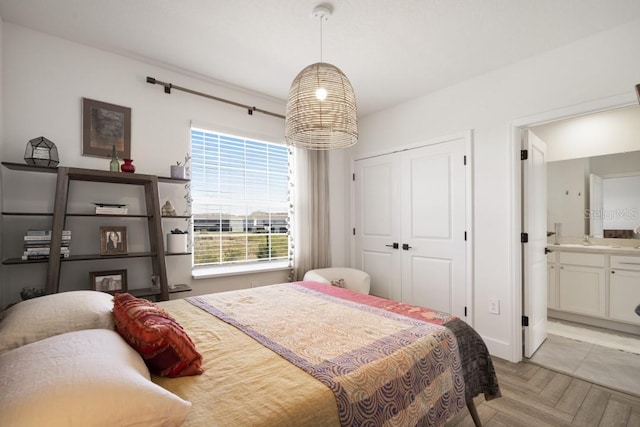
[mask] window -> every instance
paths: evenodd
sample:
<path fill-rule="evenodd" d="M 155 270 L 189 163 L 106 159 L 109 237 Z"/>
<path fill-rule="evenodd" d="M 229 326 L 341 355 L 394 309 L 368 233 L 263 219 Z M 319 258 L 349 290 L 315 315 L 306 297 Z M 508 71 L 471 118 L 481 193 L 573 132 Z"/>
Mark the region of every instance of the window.
<path fill-rule="evenodd" d="M 191 134 L 192 157 L 191 172 L 192 210 L 194 223 L 194 265 L 198 266 L 287 260 L 289 256 L 289 167 L 290 151 L 288 146 L 217 133 L 192 127 Z"/>

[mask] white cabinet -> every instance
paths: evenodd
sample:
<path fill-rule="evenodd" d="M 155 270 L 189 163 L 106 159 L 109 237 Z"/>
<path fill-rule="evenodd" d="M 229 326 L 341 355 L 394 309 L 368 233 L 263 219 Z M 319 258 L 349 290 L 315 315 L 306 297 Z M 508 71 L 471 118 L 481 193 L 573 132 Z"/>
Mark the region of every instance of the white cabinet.
<path fill-rule="evenodd" d="M 640 257 L 618 256 L 611 256 L 610 295 L 610 319 L 640 324 L 640 317 L 635 312 L 636 306 L 640 305 Z"/>
<path fill-rule="evenodd" d="M 549 253 L 547 256 L 547 297 L 548 301 L 547 306 L 548 308 L 557 309 L 558 307 L 558 297 L 557 274 L 558 269 L 556 262 L 557 258 L 556 253 Z"/>
<path fill-rule="evenodd" d="M 559 257 L 560 270 L 558 278 L 559 292 L 558 309 L 575 313 L 601 317 L 606 317 L 605 255 L 568 252 L 560 252 Z"/>
<path fill-rule="evenodd" d="M 552 316 L 567 320 L 589 322 L 589 318 L 598 318 L 609 322 L 606 327 L 630 332 L 629 327 L 636 328 L 640 323 L 640 317 L 634 311 L 640 303 L 640 257 L 629 254 L 621 255 L 610 253 L 593 253 L 557 250 L 547 256 L 548 268 L 548 306 Z"/>

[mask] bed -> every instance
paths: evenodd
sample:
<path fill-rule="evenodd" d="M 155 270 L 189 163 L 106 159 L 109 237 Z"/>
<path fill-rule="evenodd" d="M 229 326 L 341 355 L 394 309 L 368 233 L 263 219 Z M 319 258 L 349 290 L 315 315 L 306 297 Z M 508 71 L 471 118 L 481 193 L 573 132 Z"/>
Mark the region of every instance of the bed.
<path fill-rule="evenodd" d="M 134 425 L 239 426 L 442 425 L 467 405 L 478 424 L 472 397 L 483 393 L 488 400 L 500 396 L 498 382 L 486 347 L 478 334 L 461 320 L 447 314 L 314 282 L 296 282 L 237 291 L 218 293 L 158 303 L 157 307 L 175 321 L 197 350 L 197 364 L 183 364 L 185 376 L 147 374 L 127 348 L 121 349 L 126 361 L 117 362 L 113 376 L 121 376 L 122 365 L 135 365 L 136 378 L 148 391 L 151 408 L 132 403 L 131 395 L 144 402 L 143 398 L 127 389 L 129 378 L 122 379 L 123 392 L 114 393 L 114 407 L 122 412 L 133 406 L 131 411 L 101 424 L 94 419 L 87 421 L 94 401 L 83 394 L 75 399 L 86 398 L 84 413 L 76 405 L 64 406 L 66 411 L 80 411 L 81 423 L 70 423 L 68 414 L 61 415 L 65 425 L 130 425 Z M 51 346 L 70 334 L 97 334 L 108 343 L 101 347 L 91 341 L 81 353 L 103 352 L 116 346 L 110 326 L 102 324 L 89 331 L 70 332 L 21 345 L 0 355 L 0 379 L 17 392 L 0 396 L 0 415 L 5 409 L 17 407 L 13 394 L 21 395 L 25 377 L 17 380 L 8 368 L 24 364 L 37 345 L 44 348 L 38 353 L 51 355 Z M 54 400 L 49 408 L 41 408 L 40 414 L 51 426 L 63 404 Z M 15 423 L 34 401 L 20 402 L 24 408 L 1 420 Z M 68 381 L 72 390 L 88 388 Z M 100 365 L 99 372 L 108 372 L 110 367 Z M 44 366 L 41 370 L 49 373 L 53 368 Z M 0 339 L 3 333 L 3 320 L 0 324 Z"/>
<path fill-rule="evenodd" d="M 488 352 L 479 336 L 462 321 L 451 316 L 323 284 L 303 282 L 169 301 L 160 304 L 192 335 L 204 361 L 204 374 L 195 378 L 153 378 L 154 382 L 194 403 L 184 425 L 197 425 L 201 419 L 219 420 L 214 425 L 238 424 L 240 418 L 248 425 L 361 425 L 371 418 L 371 407 L 386 405 L 390 413 L 380 415 L 374 426 L 390 421 L 390 425 L 440 425 L 482 392 L 487 399 L 499 396 L 500 392 Z M 432 382 L 400 387 L 396 364 L 402 365 L 407 378 L 430 375 Z M 390 388 L 407 396 L 415 393 L 413 405 L 395 401 Z M 419 354 L 396 356 L 401 346 L 408 344 Z M 380 382 L 363 396 L 357 393 L 377 378 Z M 202 388 L 216 390 L 215 401 L 206 393 L 199 393 Z M 430 410 L 421 412 L 420 405 L 430 404 Z M 421 365 L 413 372 L 405 366 Z M 384 350 L 375 349 L 374 344 L 385 346 Z"/>

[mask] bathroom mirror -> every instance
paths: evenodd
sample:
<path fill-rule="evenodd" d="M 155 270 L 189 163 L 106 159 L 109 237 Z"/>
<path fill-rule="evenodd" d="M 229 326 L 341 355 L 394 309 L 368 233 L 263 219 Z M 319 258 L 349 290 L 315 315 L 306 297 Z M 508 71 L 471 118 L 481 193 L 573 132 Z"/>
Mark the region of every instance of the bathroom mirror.
<path fill-rule="evenodd" d="M 562 237 L 582 237 L 586 235 L 609 238 L 639 238 L 638 234 L 633 235 L 633 230 L 640 225 L 640 151 L 550 162 L 547 163 L 547 229 L 552 233 L 555 223 L 562 223 Z"/>

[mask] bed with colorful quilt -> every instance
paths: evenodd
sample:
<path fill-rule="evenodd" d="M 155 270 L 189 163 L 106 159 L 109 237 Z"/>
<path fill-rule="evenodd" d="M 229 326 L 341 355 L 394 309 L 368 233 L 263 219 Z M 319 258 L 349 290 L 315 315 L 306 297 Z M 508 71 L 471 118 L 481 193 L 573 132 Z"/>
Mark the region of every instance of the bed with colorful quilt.
<path fill-rule="evenodd" d="M 195 377 L 173 378 L 153 377 L 154 382 L 193 403 L 184 425 L 339 426 L 373 425 L 384 426 L 442 425 L 481 392 L 489 400 L 500 395 L 497 379 L 487 349 L 478 334 L 461 320 L 445 314 L 331 286 L 312 282 L 298 282 L 202 296 L 160 303 L 188 332 L 203 357 L 203 374 Z"/>
<path fill-rule="evenodd" d="M 440 426 L 467 406 L 479 425 L 472 398 L 482 393 L 488 400 L 501 395 L 488 350 L 479 335 L 460 319 L 438 312 L 315 282 L 297 282 L 192 297 L 153 304 L 126 294 L 109 295 L 91 291 L 64 292 L 20 303 L 6 312 L 0 326 L 0 425 L 134 426 Z"/>

